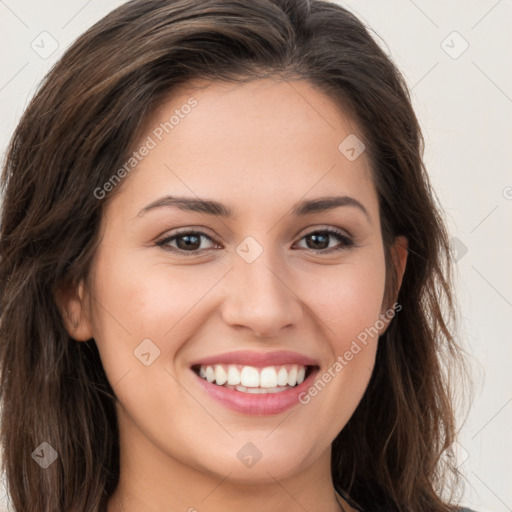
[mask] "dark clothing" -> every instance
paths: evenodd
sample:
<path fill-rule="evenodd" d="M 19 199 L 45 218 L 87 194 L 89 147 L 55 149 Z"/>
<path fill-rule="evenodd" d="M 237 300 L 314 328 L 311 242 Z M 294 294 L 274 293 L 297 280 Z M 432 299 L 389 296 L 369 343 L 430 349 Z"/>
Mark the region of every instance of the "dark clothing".
<path fill-rule="evenodd" d="M 388 512 L 390 511 L 380 510 L 364 510 L 360 507 L 343 492 L 338 490 L 338 492 L 349 505 L 353 508 L 360 512 Z M 473 510 L 468 508 L 460 508 L 459 507 L 458 512 L 477 512 Z"/>

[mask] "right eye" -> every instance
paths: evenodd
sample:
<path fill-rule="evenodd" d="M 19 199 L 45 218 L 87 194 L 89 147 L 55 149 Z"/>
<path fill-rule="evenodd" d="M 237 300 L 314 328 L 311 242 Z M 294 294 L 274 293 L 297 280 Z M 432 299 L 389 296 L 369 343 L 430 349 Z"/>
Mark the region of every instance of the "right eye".
<path fill-rule="evenodd" d="M 203 240 L 208 240 L 214 244 L 216 243 L 209 236 L 202 232 L 196 231 L 181 231 L 170 236 L 168 236 L 156 242 L 156 245 L 168 250 L 175 252 L 187 253 L 193 255 L 203 252 L 206 250 L 220 247 L 218 246 L 202 249 L 198 248 Z M 171 244 L 175 243 L 175 245 Z"/>

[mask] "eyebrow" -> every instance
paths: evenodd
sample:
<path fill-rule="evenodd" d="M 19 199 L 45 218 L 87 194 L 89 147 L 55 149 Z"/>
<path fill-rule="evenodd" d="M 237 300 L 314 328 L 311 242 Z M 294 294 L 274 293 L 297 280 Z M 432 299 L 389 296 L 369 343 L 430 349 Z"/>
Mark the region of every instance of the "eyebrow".
<path fill-rule="evenodd" d="M 178 196 L 165 196 L 152 202 L 139 211 L 136 217 L 140 217 L 149 211 L 160 208 L 176 207 L 184 211 L 196 212 L 226 218 L 232 218 L 234 214 L 233 210 L 226 205 L 214 200 L 200 199 Z M 292 214 L 296 216 L 303 216 L 320 212 L 325 212 L 340 207 L 353 207 L 358 209 L 364 213 L 371 224 L 371 218 L 366 208 L 357 200 L 349 196 L 326 196 L 310 200 L 303 201 L 295 205 L 292 210 Z"/>

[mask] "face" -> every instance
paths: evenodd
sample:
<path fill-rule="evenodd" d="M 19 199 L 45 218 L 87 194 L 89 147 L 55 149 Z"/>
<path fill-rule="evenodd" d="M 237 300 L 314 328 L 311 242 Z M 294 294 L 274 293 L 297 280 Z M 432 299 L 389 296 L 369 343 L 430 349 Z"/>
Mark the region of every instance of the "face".
<path fill-rule="evenodd" d="M 141 460 L 172 460 L 188 468 L 244 482 L 283 479 L 330 455 L 330 444 L 352 415 L 366 388 L 374 366 L 378 335 L 384 331 L 390 318 L 384 304 L 385 264 L 377 197 L 365 151 L 357 157 L 357 127 L 325 96 L 306 81 L 286 82 L 268 79 L 242 84 L 211 83 L 179 90 L 151 116 L 136 148 L 141 161 L 126 177 L 106 206 L 102 221 L 101 240 L 88 281 L 65 306 L 78 321 L 71 335 L 78 340 L 95 339 L 107 376 L 118 398 L 117 411 L 125 447 L 131 445 Z M 397 269 L 402 274 L 406 254 L 400 253 Z"/>

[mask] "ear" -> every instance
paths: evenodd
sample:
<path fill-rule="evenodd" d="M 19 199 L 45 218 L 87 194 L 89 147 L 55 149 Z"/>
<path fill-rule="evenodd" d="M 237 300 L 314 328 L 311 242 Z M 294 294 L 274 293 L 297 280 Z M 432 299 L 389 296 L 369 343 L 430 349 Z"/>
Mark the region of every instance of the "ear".
<path fill-rule="evenodd" d="M 394 291 L 393 289 L 391 296 L 392 300 L 387 299 L 388 295 L 387 294 L 382 306 L 380 317 L 383 322 L 382 329 L 379 329 L 379 336 L 381 336 L 387 329 L 391 320 L 395 315 L 394 305 L 398 296 L 402 283 L 403 277 L 405 272 L 408 254 L 408 239 L 404 236 L 399 236 L 395 238 L 390 250 L 392 261 L 392 265 L 394 266 L 396 279 L 393 284 Z M 400 310 L 402 306 L 398 306 L 396 311 Z"/>
<path fill-rule="evenodd" d="M 93 337 L 91 326 L 86 314 L 85 289 L 84 281 L 82 279 L 77 285 L 69 284 L 61 285 L 55 292 L 55 299 L 63 319 L 66 329 L 71 337 L 78 341 L 87 341 Z"/>
<path fill-rule="evenodd" d="M 405 271 L 408 254 L 408 239 L 404 236 L 397 236 L 395 240 L 391 249 L 392 258 L 396 273 L 397 278 L 396 282 L 395 299 L 398 294 L 402 284 L 403 276 Z"/>

